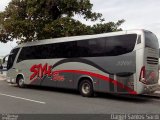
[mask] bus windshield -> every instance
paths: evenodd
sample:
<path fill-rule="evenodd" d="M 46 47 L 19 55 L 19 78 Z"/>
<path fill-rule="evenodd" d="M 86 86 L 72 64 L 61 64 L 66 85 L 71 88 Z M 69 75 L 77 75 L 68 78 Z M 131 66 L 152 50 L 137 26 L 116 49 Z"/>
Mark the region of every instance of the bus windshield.
<path fill-rule="evenodd" d="M 154 33 L 149 32 L 145 32 L 145 46 L 150 48 L 159 49 L 158 39 L 157 39 L 156 35 L 152 34 Z"/>
<path fill-rule="evenodd" d="M 7 66 L 7 70 L 8 70 L 12 67 L 17 54 L 19 50 L 19 48 L 14 49 L 12 50 L 10 55 L 9 56 Z"/>

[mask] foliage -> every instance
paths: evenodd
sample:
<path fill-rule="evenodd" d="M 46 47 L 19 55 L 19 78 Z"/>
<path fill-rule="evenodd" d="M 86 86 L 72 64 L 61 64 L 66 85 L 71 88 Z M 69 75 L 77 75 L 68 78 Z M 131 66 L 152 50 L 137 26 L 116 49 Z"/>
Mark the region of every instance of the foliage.
<path fill-rule="evenodd" d="M 111 32 L 117 31 L 121 31 L 122 29 L 118 27 L 123 23 L 124 23 L 124 20 L 119 20 L 117 23 L 111 22 L 106 23 L 102 24 L 103 23 L 99 24 L 93 25 L 92 30 L 93 30 L 93 34 L 97 34 Z"/>
<path fill-rule="evenodd" d="M 4 29 L 0 32 L 0 41 L 3 42 L 7 42 L 16 39 L 20 40 L 21 42 L 25 42 L 38 40 L 45 39 L 60 37 L 68 36 L 81 35 L 94 34 L 115 31 L 120 30 L 122 30 L 117 28 L 124 22 L 123 20 L 119 21 L 116 23 L 112 22 L 106 23 L 102 23 L 105 20 L 102 18 L 102 14 L 94 12 L 92 12 L 92 8 L 93 4 L 90 3 L 90 0 L 12 0 L 3 12 L 0 12 L 0 25 L 2 25 Z M 100 24 L 97 24 L 92 26 L 88 26 L 84 24 L 83 24 L 79 21 L 74 19 L 74 15 L 79 15 L 86 20 L 97 21 L 97 20 L 101 22 Z"/>

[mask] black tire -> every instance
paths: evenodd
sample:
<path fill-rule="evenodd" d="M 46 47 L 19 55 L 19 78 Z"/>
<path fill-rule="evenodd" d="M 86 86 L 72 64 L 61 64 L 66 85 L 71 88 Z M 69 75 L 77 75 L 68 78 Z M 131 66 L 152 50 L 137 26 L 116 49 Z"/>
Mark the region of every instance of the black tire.
<path fill-rule="evenodd" d="M 25 88 L 24 78 L 22 77 L 18 77 L 17 80 L 17 84 L 19 88 Z"/>
<path fill-rule="evenodd" d="M 92 97 L 94 95 L 93 86 L 92 82 L 91 81 L 86 79 L 86 80 L 81 81 L 79 85 L 79 90 L 80 94 L 84 97 Z"/>

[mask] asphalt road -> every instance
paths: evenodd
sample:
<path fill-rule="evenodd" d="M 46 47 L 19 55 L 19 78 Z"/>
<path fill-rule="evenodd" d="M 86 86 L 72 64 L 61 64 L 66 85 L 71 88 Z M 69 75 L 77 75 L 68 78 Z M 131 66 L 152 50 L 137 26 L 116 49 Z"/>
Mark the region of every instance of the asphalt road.
<path fill-rule="evenodd" d="M 67 113 L 74 114 L 97 114 L 102 113 L 106 114 L 113 113 L 160 113 L 160 97 L 146 96 L 124 96 L 116 95 L 104 94 L 100 94 L 97 96 L 93 98 L 87 98 L 80 96 L 77 92 L 69 90 L 62 90 L 53 88 L 35 87 L 30 87 L 23 89 L 16 87 L 18 86 L 8 84 L 5 80 L 0 80 L 0 113 L 8 113 L 19 114 L 23 113 L 28 114 L 39 114 L 43 113 L 48 114 L 54 114 L 52 113 L 59 114 L 69 114 Z"/>

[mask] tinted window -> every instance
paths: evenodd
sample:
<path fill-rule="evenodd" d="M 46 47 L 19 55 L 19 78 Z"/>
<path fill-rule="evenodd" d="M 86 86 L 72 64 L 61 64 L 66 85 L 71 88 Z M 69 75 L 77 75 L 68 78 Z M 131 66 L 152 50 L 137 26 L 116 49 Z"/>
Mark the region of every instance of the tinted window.
<path fill-rule="evenodd" d="M 34 46 L 26 47 L 22 48 L 21 52 L 17 61 L 18 62 L 25 60 L 36 59 L 43 59 L 60 58 L 69 58 L 74 56 L 75 55 L 76 57 L 76 42 L 67 42 L 65 43 L 60 43 L 50 44 L 42 45 Z"/>
<path fill-rule="evenodd" d="M 145 32 L 145 46 L 147 47 L 159 49 L 159 45 L 157 37 L 152 33 L 150 32 Z"/>
<path fill-rule="evenodd" d="M 52 49 L 52 53 L 51 58 L 69 58 L 74 57 L 74 56 L 76 53 L 76 48 L 77 50 L 76 46 L 76 42 L 62 42 L 64 43 L 60 43 L 52 44 L 52 45 L 54 49 L 53 51 Z"/>
<path fill-rule="evenodd" d="M 7 66 L 7 69 L 10 69 L 12 67 L 16 57 L 19 50 L 19 48 L 15 48 L 17 49 L 13 49 L 11 52 L 11 55 L 9 55 Z"/>
<path fill-rule="evenodd" d="M 77 41 L 77 48 L 76 52 L 77 50 L 76 57 L 88 57 L 90 55 L 89 42 L 88 40 L 83 40 L 81 41 Z M 75 55 L 74 54 L 74 56 L 75 56 Z"/>
<path fill-rule="evenodd" d="M 131 34 L 129 35 L 125 35 L 110 37 L 105 38 L 106 42 L 106 46 L 105 55 L 108 56 L 112 56 L 121 55 L 127 53 L 132 52 L 135 46 L 137 35 L 135 34 Z"/>
<path fill-rule="evenodd" d="M 36 59 L 43 59 L 62 58 L 66 58 L 83 57 L 87 57 L 106 56 L 112 56 L 121 55 L 133 51 L 136 41 L 137 35 L 135 34 L 131 34 L 129 35 L 125 35 L 109 37 L 99 38 L 94 39 L 84 40 L 69 42 L 58 43 L 42 45 L 27 47 L 22 48 L 22 50 L 19 56 L 18 61 L 19 62 L 23 60 Z"/>
<path fill-rule="evenodd" d="M 106 42 L 105 38 L 101 38 L 99 39 L 89 40 L 89 44 L 90 56 L 104 56 L 105 54 L 106 46 L 105 42 L 106 44 Z"/>
<path fill-rule="evenodd" d="M 25 60 L 36 59 L 44 59 L 42 58 L 46 59 L 48 57 L 45 55 L 50 53 L 46 51 L 49 49 L 46 49 L 47 47 L 43 45 L 44 46 L 36 46 L 26 47 L 22 48 L 21 52 L 17 61 L 18 62 Z"/>
<path fill-rule="evenodd" d="M 135 46 L 136 41 L 137 37 L 137 35 L 135 34 L 128 34 L 130 35 L 125 35 L 109 37 L 99 38 L 94 39 L 90 40 L 77 41 L 77 45 L 78 53 L 77 51 L 78 57 L 88 57 L 105 56 L 114 56 L 121 55 L 127 53 L 132 52 Z"/>

